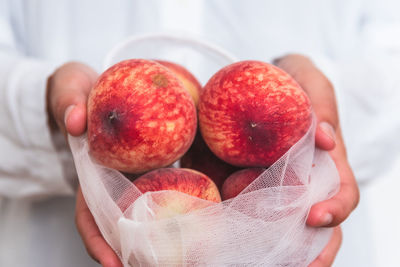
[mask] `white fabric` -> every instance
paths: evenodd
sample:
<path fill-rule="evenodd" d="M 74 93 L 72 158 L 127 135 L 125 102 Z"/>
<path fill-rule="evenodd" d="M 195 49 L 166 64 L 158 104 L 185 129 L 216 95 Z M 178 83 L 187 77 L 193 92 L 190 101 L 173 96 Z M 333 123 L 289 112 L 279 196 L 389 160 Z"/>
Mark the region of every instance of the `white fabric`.
<path fill-rule="evenodd" d="M 358 180 L 363 181 L 378 178 L 393 168 L 393 164 L 400 156 L 396 133 L 400 131 L 399 106 L 400 23 L 398 13 L 400 3 L 395 0 L 376 1 L 372 0 L 289 1 L 242 1 L 238 0 L 212 1 L 173 0 L 102 1 L 0 0 L 0 140 L 0 198 L 7 204 L 11 198 L 29 199 L 48 196 L 73 195 L 69 180 L 73 178 L 66 170 L 71 170 L 69 156 L 57 146 L 47 130 L 44 95 L 46 79 L 55 67 L 69 60 L 80 60 L 101 71 L 104 57 L 115 44 L 131 35 L 152 32 L 171 32 L 191 35 L 215 44 L 227 50 L 240 59 L 255 59 L 268 61 L 289 52 L 303 53 L 310 56 L 328 75 L 336 86 L 342 124 L 350 160 Z M 73 242 L 59 256 L 58 261 L 49 262 L 41 245 L 32 246 L 23 257 L 14 258 L 4 253 L 0 255 L 0 266 L 64 266 L 71 266 L 68 262 L 76 246 Z M 3 209 L 0 214 L 0 221 L 17 221 L 14 205 L 0 204 Z M 22 242 L 17 238 L 1 238 L 1 247 L 26 247 L 29 242 Z M 42 221 L 28 212 L 25 220 L 36 226 Z M 69 240 L 67 233 L 54 239 Z M 23 264 L 23 259 L 36 259 L 28 265 Z M 71 226 L 72 221 L 66 222 L 59 219 L 61 225 Z M 38 202 L 46 208 L 46 201 Z M 52 198 L 53 203 L 59 201 Z"/>
<path fill-rule="evenodd" d="M 138 188 L 119 172 L 96 164 L 89 155 L 87 137 L 69 138 L 83 194 L 94 217 L 104 237 L 121 258 L 124 266 L 236 266 L 280 266 L 307 267 L 322 250 L 330 239 L 332 228 L 307 228 L 305 222 L 310 209 L 313 204 L 332 197 L 339 189 L 339 176 L 334 163 L 328 152 L 315 148 L 315 138 L 316 118 L 308 132 L 278 160 L 236 197 L 219 203 L 206 201 L 173 191 L 149 192 L 142 195 Z M 171 206 L 164 205 L 171 202 L 179 204 L 179 209 L 188 211 L 188 213 L 171 215 Z"/>

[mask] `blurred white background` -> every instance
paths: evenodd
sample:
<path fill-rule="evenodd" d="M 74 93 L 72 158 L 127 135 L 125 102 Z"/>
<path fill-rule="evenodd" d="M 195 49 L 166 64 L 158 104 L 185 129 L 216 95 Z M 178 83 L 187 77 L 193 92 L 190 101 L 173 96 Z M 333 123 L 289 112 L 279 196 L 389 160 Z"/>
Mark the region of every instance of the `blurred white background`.
<path fill-rule="evenodd" d="M 400 266 L 400 211 L 399 207 L 400 201 L 400 196 L 399 192 L 400 184 L 400 158 L 389 171 L 383 176 L 378 179 L 372 179 L 366 182 L 360 183 L 360 203 L 356 209 L 342 225 L 343 235 L 343 244 L 334 263 L 333 267 L 362 266 L 391 267 Z"/>
<path fill-rule="evenodd" d="M 376 266 L 388 267 L 393 266 L 400 266 L 400 191 L 400 158 L 396 163 L 394 168 L 384 177 L 375 181 L 371 181 L 369 185 L 366 186 L 363 196 L 365 204 L 370 207 L 370 218 L 372 225 L 373 246 L 376 264 Z"/>

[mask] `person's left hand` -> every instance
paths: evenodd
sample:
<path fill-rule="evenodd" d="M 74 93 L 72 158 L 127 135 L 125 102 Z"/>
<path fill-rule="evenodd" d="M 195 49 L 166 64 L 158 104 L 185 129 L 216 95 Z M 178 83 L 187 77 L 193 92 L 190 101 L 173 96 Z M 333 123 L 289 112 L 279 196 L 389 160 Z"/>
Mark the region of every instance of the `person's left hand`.
<path fill-rule="evenodd" d="M 315 140 L 316 146 L 324 150 L 328 150 L 335 163 L 340 176 L 340 191 L 332 198 L 313 205 L 307 219 L 307 225 L 314 227 L 335 227 L 330 241 L 320 254 L 308 267 L 320 267 L 331 266 L 340 247 L 342 236 L 339 224 L 344 221 L 357 206 L 359 199 L 359 190 L 354 175 L 347 159 L 346 151 L 340 128 L 335 96 L 333 87 L 331 83 L 313 63 L 307 57 L 300 55 L 292 54 L 275 60 L 274 64 L 289 73 L 300 85 L 307 93 L 311 101 L 313 109 L 317 117 L 318 123 Z"/>

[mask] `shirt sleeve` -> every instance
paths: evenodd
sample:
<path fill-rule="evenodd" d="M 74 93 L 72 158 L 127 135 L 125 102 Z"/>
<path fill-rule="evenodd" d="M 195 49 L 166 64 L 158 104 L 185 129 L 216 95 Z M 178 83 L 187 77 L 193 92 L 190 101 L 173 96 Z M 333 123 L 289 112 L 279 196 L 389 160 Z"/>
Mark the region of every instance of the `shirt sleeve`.
<path fill-rule="evenodd" d="M 338 102 L 340 119 L 350 161 L 359 182 L 364 182 L 377 177 L 383 177 L 385 173 L 393 168 L 396 161 L 400 160 L 400 144 L 398 140 L 398 134 L 400 130 L 400 77 L 399 73 L 400 67 L 400 18 L 397 13 L 400 8 L 400 2 L 391 0 L 377 1 L 366 0 L 364 5 L 357 29 L 354 33 L 352 42 L 353 46 L 339 56 L 332 57 L 316 56 L 314 60 L 317 66 L 321 68 L 331 80 L 335 87 Z M 346 42 L 349 40 L 338 40 L 338 42 Z"/>
<path fill-rule="evenodd" d="M 8 18 L 6 2 L 1 0 L 0 5 L 0 111 L 0 197 L 18 198 L 39 197 L 54 195 L 67 195 L 73 193 L 70 181 L 74 175 L 74 170 L 71 157 L 64 140 L 57 134 L 51 134 L 47 121 L 46 102 L 46 85 L 48 76 L 54 71 L 54 67 L 51 63 L 35 58 L 29 58 L 19 51 L 12 25 Z"/>

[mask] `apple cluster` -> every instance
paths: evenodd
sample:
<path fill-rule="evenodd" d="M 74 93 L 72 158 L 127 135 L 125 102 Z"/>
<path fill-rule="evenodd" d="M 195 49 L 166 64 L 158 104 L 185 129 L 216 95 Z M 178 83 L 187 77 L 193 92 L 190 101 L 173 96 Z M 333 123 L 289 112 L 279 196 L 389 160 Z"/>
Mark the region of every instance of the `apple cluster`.
<path fill-rule="evenodd" d="M 166 190 L 174 190 L 211 201 L 218 202 L 235 197 L 300 139 L 310 127 L 312 118 L 311 104 L 306 94 L 294 79 L 282 70 L 273 65 L 258 61 L 242 61 L 226 66 L 213 75 L 203 88 L 198 81 L 187 69 L 175 63 L 157 60 L 131 59 L 117 63 L 104 72 L 98 79 L 90 93 L 88 101 L 88 139 L 90 155 L 100 164 L 132 175 L 134 184 L 142 192 Z M 171 168 L 171 164 L 179 160 L 180 168 Z"/>

